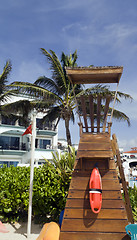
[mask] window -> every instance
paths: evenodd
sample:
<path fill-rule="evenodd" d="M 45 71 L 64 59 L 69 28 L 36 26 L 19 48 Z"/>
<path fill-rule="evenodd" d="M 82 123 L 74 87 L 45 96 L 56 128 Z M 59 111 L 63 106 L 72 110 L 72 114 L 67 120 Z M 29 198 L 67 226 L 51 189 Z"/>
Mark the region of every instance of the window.
<path fill-rule="evenodd" d="M 2 116 L 2 124 L 11 125 L 15 125 L 16 120 L 13 116 L 12 119 L 8 118 L 10 117 Z"/>
<path fill-rule="evenodd" d="M 0 167 L 3 167 L 3 165 L 7 165 L 7 167 L 10 167 L 12 164 L 15 168 L 17 166 L 19 162 L 17 161 L 0 161 Z"/>
<path fill-rule="evenodd" d="M 20 150 L 19 149 L 19 137 L 12 137 L 4 136 L 0 136 L 0 148 L 3 149 Z"/>
<path fill-rule="evenodd" d="M 41 130 L 48 130 L 46 129 L 51 130 L 55 129 L 54 128 L 54 124 L 51 122 L 47 120 L 48 121 L 42 122 L 42 119 L 37 118 L 36 120 L 36 124 L 37 128 L 39 128 Z"/>
<path fill-rule="evenodd" d="M 51 140 L 45 139 L 36 139 L 35 142 L 35 147 L 38 149 L 46 149 L 48 145 L 49 147 L 51 144 Z"/>

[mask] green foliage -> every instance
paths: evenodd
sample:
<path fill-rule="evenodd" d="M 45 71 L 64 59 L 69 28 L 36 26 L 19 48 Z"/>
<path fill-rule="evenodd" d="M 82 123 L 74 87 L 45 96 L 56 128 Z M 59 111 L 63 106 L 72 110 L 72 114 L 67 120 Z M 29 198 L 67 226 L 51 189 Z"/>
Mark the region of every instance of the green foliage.
<path fill-rule="evenodd" d="M 8 169 L 5 165 L 3 168 L 0 168 L 0 214 L 0 218 L 3 216 L 5 220 L 6 221 L 11 219 L 18 218 L 19 215 L 24 214 L 27 210 L 28 206 L 29 188 L 29 176 L 30 176 L 29 172 L 29 168 L 20 168 L 18 167 L 16 168 L 12 166 Z"/>
<path fill-rule="evenodd" d="M 71 179 L 71 175 L 73 170 L 75 159 L 76 159 L 75 148 L 74 148 L 71 146 L 69 146 L 70 153 L 69 151 L 68 153 L 68 151 L 61 154 L 57 153 L 59 152 L 53 153 L 52 154 L 53 157 L 51 161 L 48 161 L 46 158 L 45 160 L 53 169 L 57 171 L 59 175 L 64 182 L 69 180 L 70 177 Z"/>
<path fill-rule="evenodd" d="M 70 158 L 70 154 L 65 153 L 62 157 L 61 163 L 63 172 L 59 174 L 59 168 L 54 167 L 52 164 L 46 164 L 41 167 L 34 169 L 33 194 L 33 198 L 32 202 L 33 206 L 33 218 L 41 221 L 45 222 L 53 220 L 53 221 L 58 220 L 59 215 L 61 211 L 65 207 L 67 192 L 68 194 L 69 185 L 71 177 L 72 167 L 72 163 Z M 29 200 L 29 189 L 30 167 L 14 167 L 12 166 L 8 168 L 5 166 L 2 168 L 0 168 L 0 219 L 3 219 L 5 221 L 12 221 L 22 219 L 27 216 Z M 68 159 L 68 165 L 66 168 L 66 162 Z"/>
<path fill-rule="evenodd" d="M 137 186 L 136 188 L 135 184 L 133 188 L 129 187 L 129 195 L 132 209 L 134 220 L 137 221 Z"/>

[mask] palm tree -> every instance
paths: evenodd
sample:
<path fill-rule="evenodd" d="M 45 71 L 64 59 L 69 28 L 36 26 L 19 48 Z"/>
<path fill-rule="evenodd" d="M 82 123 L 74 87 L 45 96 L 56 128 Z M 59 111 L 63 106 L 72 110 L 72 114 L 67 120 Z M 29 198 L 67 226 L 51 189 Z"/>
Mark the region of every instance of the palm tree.
<path fill-rule="evenodd" d="M 8 80 L 7 80 L 10 73 L 12 69 L 12 66 L 10 60 L 8 60 L 4 66 L 2 74 L 0 76 L 0 115 L 4 114 L 3 115 L 8 114 L 3 112 L 5 111 L 2 110 L 2 108 L 3 104 L 6 103 L 11 96 L 12 95 L 12 91 L 8 89 L 10 88 L 8 86 L 7 84 Z"/>
<path fill-rule="evenodd" d="M 46 120 L 52 121 L 56 120 L 56 125 L 59 123 L 60 119 L 63 119 L 65 123 L 67 141 L 70 146 L 72 145 L 70 131 L 69 126 L 71 119 L 74 123 L 75 117 L 74 112 L 76 108 L 76 104 L 74 94 L 74 90 L 77 99 L 81 94 L 89 94 L 89 92 L 96 94 L 102 91 L 102 94 L 107 94 L 111 95 L 111 100 L 114 100 L 115 91 L 110 91 L 107 86 L 103 87 L 101 85 L 97 85 L 89 89 L 84 90 L 82 85 L 76 85 L 72 86 L 66 74 L 65 66 L 73 67 L 76 66 L 77 54 L 76 50 L 72 55 L 70 54 L 69 56 L 62 53 L 61 62 L 59 60 L 57 56 L 54 51 L 50 50 L 48 51 L 41 47 L 42 52 L 47 59 L 50 65 L 50 69 L 52 73 L 52 77 L 48 78 L 45 76 L 39 77 L 33 84 L 26 82 L 15 82 L 11 85 L 19 90 L 17 91 L 23 91 L 27 94 L 29 94 L 36 98 L 36 101 L 33 101 L 33 107 L 40 111 L 43 111 L 45 114 L 43 121 L 48 121 Z M 130 124 L 129 118 L 123 113 L 114 109 L 114 114 L 113 116 L 117 119 L 126 121 Z M 120 92 L 118 92 L 117 98 L 117 102 L 120 102 L 120 98 L 132 99 L 130 95 Z M 61 64 L 62 61 L 62 66 Z"/>
<path fill-rule="evenodd" d="M 57 124 L 61 118 L 62 119 L 63 119 L 65 123 L 66 134 L 67 140 L 68 145 L 72 145 L 70 132 L 69 125 L 71 119 L 74 123 L 74 110 L 76 106 L 75 103 L 74 94 L 73 90 L 72 85 L 67 77 L 65 67 L 67 66 L 72 67 L 76 66 L 77 54 L 76 50 L 72 55 L 70 54 L 69 56 L 62 53 L 61 61 L 60 62 L 57 56 L 54 51 L 50 50 L 49 52 L 43 48 L 41 50 L 48 60 L 51 66 L 52 76 L 52 78 L 50 79 L 44 76 L 41 77 L 33 83 L 44 88 L 49 93 L 53 100 L 53 102 L 50 106 L 45 117 L 45 119 L 49 119 L 49 121 L 53 121 L 53 120 L 57 119 Z M 76 92 L 79 93 L 82 89 L 81 85 L 78 85 L 74 87 Z M 61 66 L 62 61 L 63 64 Z"/>
<path fill-rule="evenodd" d="M 28 121 L 28 115 L 30 111 L 31 107 L 30 101 L 26 100 L 22 100 L 11 103 L 9 103 L 12 99 L 13 96 L 16 96 L 19 91 L 17 89 L 11 88 L 11 87 L 10 83 L 8 86 L 8 78 L 10 73 L 12 69 L 12 65 L 10 60 L 8 60 L 4 66 L 2 74 L 0 76 L 0 115 L 4 117 L 7 117 L 13 120 L 13 119 L 15 120 L 19 119 L 27 125 Z M 22 117 L 21 115 L 22 113 Z"/>
<path fill-rule="evenodd" d="M 3 69 L 3 71 L 1 75 L 0 76 L 0 107 L 2 103 L 6 102 L 9 96 L 11 95 L 8 86 L 7 88 L 7 84 L 8 80 L 7 79 L 11 71 L 12 67 L 11 62 L 9 61 L 7 61 Z"/>
<path fill-rule="evenodd" d="M 51 66 L 52 78 L 48 78 L 44 76 L 38 78 L 34 83 L 34 84 L 22 82 L 15 82 L 11 84 L 11 88 L 15 89 L 19 92 L 24 92 L 35 97 L 35 101 L 31 102 L 31 106 L 35 107 L 38 111 L 42 111 L 46 114 L 43 119 L 43 122 L 48 120 L 52 122 L 52 121 L 56 120 L 56 126 L 62 118 L 65 122 L 66 134 L 68 145 L 72 145 L 70 132 L 69 125 L 71 119 L 74 123 L 75 118 L 73 109 L 74 110 L 76 106 L 75 102 L 74 93 L 74 88 L 77 95 L 82 89 L 81 85 L 75 85 L 73 88 L 66 74 L 65 65 L 72 67 L 76 66 L 77 52 L 75 51 L 72 55 L 70 54 L 69 56 L 62 53 L 62 58 L 61 60 L 63 64 L 62 65 L 54 51 L 50 50 L 49 52 L 42 48 L 41 49 L 42 53 L 46 56 Z"/>

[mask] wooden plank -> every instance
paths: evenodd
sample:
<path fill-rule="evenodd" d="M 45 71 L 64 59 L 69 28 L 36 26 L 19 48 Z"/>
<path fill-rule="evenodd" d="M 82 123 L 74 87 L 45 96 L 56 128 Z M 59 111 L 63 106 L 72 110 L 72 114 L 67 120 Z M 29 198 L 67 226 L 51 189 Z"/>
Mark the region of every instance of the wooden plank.
<path fill-rule="evenodd" d="M 104 169 L 116 169 L 115 163 L 114 160 L 109 160 L 109 165 L 108 167 L 108 162 L 105 158 L 105 161 L 104 159 L 100 160 L 102 159 L 91 160 L 90 158 L 88 159 L 84 159 L 83 157 L 82 164 L 82 169 L 85 170 L 93 169 L 96 163 L 98 163 L 98 166 L 99 170 Z M 81 169 L 80 160 L 78 159 L 75 161 L 74 168 L 77 170 Z"/>
<path fill-rule="evenodd" d="M 77 154 L 77 158 L 113 158 L 113 152 L 111 150 L 107 151 L 108 150 L 104 151 L 103 150 L 101 151 L 93 151 L 95 150 L 91 151 L 88 151 L 84 150 L 86 151 L 82 150 L 78 150 Z"/>
<path fill-rule="evenodd" d="M 124 233 L 125 231 L 125 227 L 128 223 L 127 220 L 101 220 L 83 219 L 64 219 L 63 222 L 62 227 L 62 231 L 78 231 L 87 232 L 85 231 L 92 232 L 118 232 Z"/>
<path fill-rule="evenodd" d="M 88 131 L 87 117 L 86 108 L 85 99 L 83 95 L 81 97 L 81 104 L 83 115 L 85 125 L 86 131 L 87 133 Z"/>
<path fill-rule="evenodd" d="M 96 134 L 88 133 L 84 133 L 81 135 L 80 142 L 83 141 L 81 142 L 88 141 L 86 142 L 91 141 L 98 141 L 105 142 L 107 142 L 105 141 L 110 142 L 110 137 L 108 133 L 100 133 Z"/>
<path fill-rule="evenodd" d="M 70 189 L 68 194 L 68 198 L 77 198 L 75 199 L 79 198 L 80 200 L 80 198 L 89 199 L 89 192 L 88 190 L 82 191 L 84 190 Z M 114 191 L 109 190 L 107 191 L 108 190 L 103 190 L 102 195 L 103 200 L 106 199 L 122 199 L 122 196 L 121 192 L 116 190 L 117 191 L 112 190 Z"/>
<path fill-rule="evenodd" d="M 117 199 L 104 199 L 102 202 L 102 209 L 125 209 L 125 206 L 123 200 L 119 199 L 121 200 Z M 66 206 L 66 208 L 77 208 L 90 209 L 90 204 L 88 199 L 67 199 Z"/>
<path fill-rule="evenodd" d="M 99 94 L 97 97 L 97 131 L 99 134 L 100 130 L 100 118 L 101 104 L 101 97 Z"/>
<path fill-rule="evenodd" d="M 112 150 L 110 143 L 104 143 L 96 142 L 98 143 L 92 142 L 80 142 L 79 145 L 79 149 L 78 147 L 79 152 L 81 150 L 95 150 L 93 151 L 98 150 Z"/>
<path fill-rule="evenodd" d="M 125 233 L 102 233 L 94 232 L 96 233 L 88 232 L 62 232 L 61 230 L 60 239 L 61 240 L 130 240 L 131 238 Z"/>
<path fill-rule="evenodd" d="M 97 214 L 93 213 L 91 209 L 65 209 L 64 215 L 64 219 L 70 219 L 72 218 L 83 219 L 87 218 L 92 219 L 126 219 L 127 221 L 127 216 L 125 210 L 121 209 L 101 209 L 101 211 Z"/>
<path fill-rule="evenodd" d="M 94 108 L 93 95 L 89 95 L 89 102 L 90 114 L 91 128 L 91 132 L 94 132 Z"/>
<path fill-rule="evenodd" d="M 102 132 L 105 132 L 107 120 L 108 111 L 109 109 L 109 105 L 111 97 L 109 96 L 107 96 L 106 101 L 105 107 L 104 110 L 104 120 L 103 118 L 104 122 L 103 124 L 103 128 Z"/>
<path fill-rule="evenodd" d="M 74 177 L 76 178 L 72 178 L 70 185 L 70 189 L 75 189 L 84 190 L 89 188 L 89 178 Z M 102 189 L 105 190 L 119 190 L 120 192 L 121 187 L 120 189 L 120 185 L 118 179 L 102 179 Z"/>
<path fill-rule="evenodd" d="M 121 162 L 120 152 L 119 149 L 116 137 L 117 136 L 113 134 L 113 140 L 115 144 L 116 152 L 117 163 L 118 165 L 121 178 L 122 182 L 123 190 L 124 191 L 125 203 L 126 210 L 129 222 L 132 223 L 134 223 L 133 214 L 132 215 L 132 210 L 130 202 L 130 200 L 127 188 L 127 184 L 126 184 L 124 172 L 122 163 Z"/>
<path fill-rule="evenodd" d="M 99 170 L 101 177 L 105 178 L 106 179 L 115 179 L 113 178 L 117 179 L 118 177 L 116 170 L 109 170 L 99 169 Z M 92 170 L 92 169 L 88 170 L 84 170 L 86 171 L 82 170 L 74 170 L 72 174 L 72 177 L 90 177 Z"/>

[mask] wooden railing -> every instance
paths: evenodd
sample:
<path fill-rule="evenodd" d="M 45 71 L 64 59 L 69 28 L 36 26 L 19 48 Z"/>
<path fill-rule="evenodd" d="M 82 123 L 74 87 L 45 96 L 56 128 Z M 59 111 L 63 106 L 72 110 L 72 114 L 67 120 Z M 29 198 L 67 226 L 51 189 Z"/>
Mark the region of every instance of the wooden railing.
<path fill-rule="evenodd" d="M 114 133 L 112 136 L 112 148 L 113 152 L 116 157 L 117 163 L 117 165 L 119 169 L 120 176 L 122 183 L 123 190 L 125 201 L 125 206 L 127 214 L 128 220 L 128 222 L 133 224 L 134 222 L 132 211 L 131 204 L 130 205 L 130 200 L 128 192 L 127 185 L 125 178 L 123 167 L 121 160 L 120 152 L 119 149 L 116 136 Z"/>
<path fill-rule="evenodd" d="M 110 125 L 107 126 L 107 120 L 109 108 L 110 99 L 110 95 L 105 97 L 99 94 L 95 97 L 92 95 L 86 96 L 82 95 L 80 98 L 80 108 L 82 112 L 81 114 L 81 118 L 84 120 L 80 122 L 83 130 L 83 132 L 91 132 L 93 133 L 106 132 L 106 127 L 108 132 L 109 132 L 109 129 Z"/>

